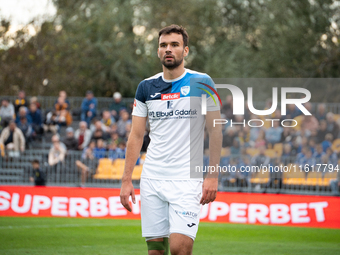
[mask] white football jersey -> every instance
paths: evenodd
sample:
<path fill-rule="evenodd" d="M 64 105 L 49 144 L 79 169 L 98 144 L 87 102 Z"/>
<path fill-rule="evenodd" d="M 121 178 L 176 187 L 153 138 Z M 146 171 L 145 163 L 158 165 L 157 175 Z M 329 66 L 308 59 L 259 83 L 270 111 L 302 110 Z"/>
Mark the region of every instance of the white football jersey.
<path fill-rule="evenodd" d="M 173 80 L 168 80 L 164 79 L 163 72 L 142 81 L 137 88 L 132 115 L 142 117 L 148 117 L 150 125 L 150 137 L 151 141 L 148 147 L 145 161 L 143 166 L 142 177 L 154 179 L 176 180 L 186 180 L 192 178 L 203 178 L 202 174 L 198 175 L 192 175 L 189 171 L 195 171 L 196 166 L 203 166 L 203 148 L 205 121 L 205 115 L 202 115 L 202 102 L 206 102 L 206 111 L 218 111 L 220 108 L 215 89 L 214 83 L 208 75 L 185 69 L 183 75 Z"/>

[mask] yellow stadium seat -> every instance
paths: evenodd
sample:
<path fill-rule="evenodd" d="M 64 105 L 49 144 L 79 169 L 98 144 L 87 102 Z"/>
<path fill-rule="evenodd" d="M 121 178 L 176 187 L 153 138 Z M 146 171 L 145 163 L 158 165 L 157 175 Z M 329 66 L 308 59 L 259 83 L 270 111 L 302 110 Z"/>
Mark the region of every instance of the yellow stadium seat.
<path fill-rule="evenodd" d="M 278 157 L 281 157 L 283 150 L 283 145 L 282 143 L 278 143 L 274 145 L 273 150 L 275 150 L 275 153 L 276 151 Z"/>
<path fill-rule="evenodd" d="M 267 157 L 274 158 L 277 156 L 276 151 L 273 149 L 267 149 L 266 151 L 265 149 L 265 154 Z"/>
<path fill-rule="evenodd" d="M 283 177 L 283 184 L 288 185 L 302 185 L 304 184 L 306 180 L 306 176 L 305 172 L 300 171 L 298 165 L 293 164 L 289 164 L 287 169 L 291 170 L 287 172 L 283 172 L 282 179 Z"/>
<path fill-rule="evenodd" d="M 298 115 L 300 116 L 296 116 L 294 119 L 297 123 L 297 125 L 293 128 L 296 130 L 300 130 L 301 128 L 301 124 L 304 118 L 304 115 Z"/>
<path fill-rule="evenodd" d="M 339 153 L 340 151 L 340 139 L 338 138 L 339 139 L 335 139 L 333 142 L 332 146 L 332 150 L 337 153 Z"/>
<path fill-rule="evenodd" d="M 256 148 L 247 148 L 246 151 L 247 154 L 251 156 L 255 156 L 255 155 L 259 154 L 259 150 Z"/>
<path fill-rule="evenodd" d="M 253 184 L 265 184 L 269 182 L 269 175 L 270 175 L 269 171 L 265 171 L 262 169 L 258 172 L 256 172 L 252 173 L 250 181 Z"/>
<path fill-rule="evenodd" d="M 111 177 L 112 165 L 113 163 L 111 159 L 105 158 L 101 158 L 103 159 L 99 159 L 99 163 L 97 168 L 96 173 L 94 176 L 95 179 L 109 179 L 110 175 Z"/>
<path fill-rule="evenodd" d="M 321 180 L 319 185 L 322 186 L 329 186 L 331 181 L 336 179 L 337 177 L 337 171 L 332 171 L 334 172 L 326 172 Z"/>

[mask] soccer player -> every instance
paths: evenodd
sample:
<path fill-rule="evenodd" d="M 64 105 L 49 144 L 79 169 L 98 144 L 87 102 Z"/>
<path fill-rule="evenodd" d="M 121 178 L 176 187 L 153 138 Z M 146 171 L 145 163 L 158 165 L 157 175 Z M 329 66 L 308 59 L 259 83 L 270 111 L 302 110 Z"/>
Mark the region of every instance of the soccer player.
<path fill-rule="evenodd" d="M 142 81 L 137 88 L 132 115 L 132 127 L 127 146 L 125 170 L 123 176 L 120 196 L 122 205 L 130 212 L 129 196 L 135 204 L 135 195 L 131 177 L 142 146 L 147 117 L 149 118 L 151 141 L 147 150 L 147 154 L 143 168 L 140 185 L 142 230 L 142 236 L 146 239 L 149 255 L 168 254 L 168 246 L 172 255 L 192 254 L 193 245 L 198 228 L 201 205 L 207 204 L 215 200 L 218 186 L 218 173 L 209 173 L 209 178 L 191 178 L 193 164 L 203 165 L 203 148 L 204 126 L 208 129 L 209 137 L 210 165 L 215 166 L 219 164 L 222 138 L 221 125 L 213 126 L 213 119 L 220 119 L 219 107 L 211 97 L 206 99 L 206 115 L 201 114 L 201 97 L 191 88 L 190 83 L 191 78 L 196 78 L 209 84 L 211 89 L 214 85 L 208 75 L 184 68 L 184 58 L 189 54 L 188 41 L 188 34 L 182 26 L 172 25 L 159 30 L 158 56 L 162 62 L 163 72 Z"/>

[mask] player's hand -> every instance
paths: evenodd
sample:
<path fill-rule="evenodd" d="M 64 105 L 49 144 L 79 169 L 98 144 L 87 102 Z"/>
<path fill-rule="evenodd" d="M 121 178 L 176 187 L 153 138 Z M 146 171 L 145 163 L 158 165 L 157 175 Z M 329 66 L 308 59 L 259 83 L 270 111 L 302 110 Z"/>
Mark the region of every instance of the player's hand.
<path fill-rule="evenodd" d="M 129 198 L 131 195 L 132 201 L 135 205 L 136 201 L 135 200 L 135 195 L 134 188 L 132 182 L 133 181 L 122 181 L 122 184 L 120 192 L 120 201 L 123 206 L 130 212 L 132 211 L 131 206 L 130 208 Z"/>
<path fill-rule="evenodd" d="M 206 178 L 203 183 L 202 188 L 202 193 L 203 191 L 202 197 L 200 201 L 200 204 L 204 205 L 214 201 L 216 197 L 217 193 L 218 185 L 218 179 L 216 178 Z"/>

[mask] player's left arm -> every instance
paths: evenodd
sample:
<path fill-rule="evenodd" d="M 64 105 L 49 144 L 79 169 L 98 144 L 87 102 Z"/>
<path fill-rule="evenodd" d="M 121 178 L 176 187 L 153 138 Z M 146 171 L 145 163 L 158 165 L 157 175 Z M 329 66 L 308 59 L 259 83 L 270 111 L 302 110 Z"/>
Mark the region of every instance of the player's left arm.
<path fill-rule="evenodd" d="M 222 145 L 222 125 L 218 124 L 214 126 L 214 119 L 221 119 L 220 111 L 207 111 L 206 118 L 206 126 L 209 136 L 209 166 L 214 166 L 216 171 L 209 171 L 203 183 L 203 192 L 202 197 L 200 203 L 204 205 L 214 201 L 216 197 L 217 193 L 218 185 L 218 176 L 219 172 L 217 171 L 217 167 L 220 162 L 220 157 Z"/>

